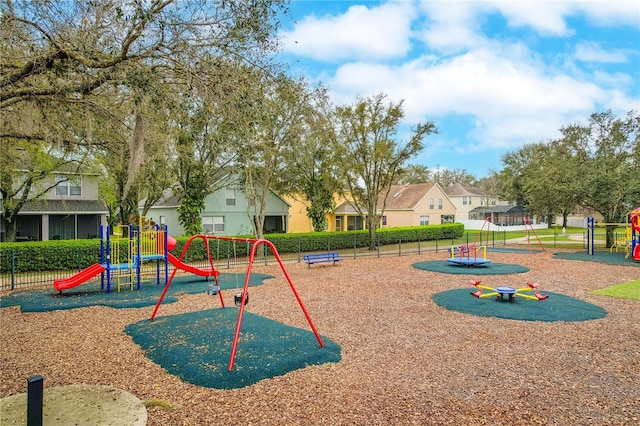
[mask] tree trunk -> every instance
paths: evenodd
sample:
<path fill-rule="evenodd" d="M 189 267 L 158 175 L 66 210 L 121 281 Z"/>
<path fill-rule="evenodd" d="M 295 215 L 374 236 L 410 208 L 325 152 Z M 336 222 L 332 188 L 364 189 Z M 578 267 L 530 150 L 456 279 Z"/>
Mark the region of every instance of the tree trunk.
<path fill-rule="evenodd" d="M 367 215 L 366 222 L 369 234 L 369 250 L 376 250 L 376 232 L 378 225 L 380 216 L 374 214 L 372 215 Z"/>
<path fill-rule="evenodd" d="M 4 242 L 16 242 L 16 232 L 17 226 L 15 221 L 15 217 L 11 216 L 5 216 L 3 219 L 4 238 L 3 239 Z M 5 215 L 8 213 L 5 211 Z"/>
<path fill-rule="evenodd" d="M 606 225 L 605 230 L 606 228 L 606 248 L 611 248 L 613 245 L 615 241 L 615 230 L 617 227 L 617 225 Z"/>

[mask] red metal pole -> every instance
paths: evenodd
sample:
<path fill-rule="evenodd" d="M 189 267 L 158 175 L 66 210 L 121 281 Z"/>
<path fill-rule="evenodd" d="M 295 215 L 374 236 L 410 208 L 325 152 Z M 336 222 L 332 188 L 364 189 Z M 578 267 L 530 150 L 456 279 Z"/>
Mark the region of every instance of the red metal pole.
<path fill-rule="evenodd" d="M 253 240 L 254 243 L 251 250 L 242 296 L 236 328 L 228 369 L 231 372 L 234 365 L 238 342 L 244 310 L 245 302 L 249 284 L 253 262 L 257 248 L 260 244 L 265 244 L 271 249 L 279 264 L 309 324 L 320 346 L 324 348 L 324 343 L 321 338 L 296 289 L 273 243 L 264 239 Z M 244 241 L 253 241 L 248 239 Z"/>

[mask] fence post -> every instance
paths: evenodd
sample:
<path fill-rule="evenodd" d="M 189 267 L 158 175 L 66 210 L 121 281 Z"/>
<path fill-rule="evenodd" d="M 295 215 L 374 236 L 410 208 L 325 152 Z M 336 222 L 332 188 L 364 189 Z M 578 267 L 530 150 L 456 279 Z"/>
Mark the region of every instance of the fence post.
<path fill-rule="evenodd" d="M 43 377 L 39 375 L 28 378 L 27 397 L 27 426 L 42 426 L 43 418 Z"/>
<path fill-rule="evenodd" d="M 11 255 L 11 290 L 14 290 L 15 288 L 15 250 L 12 250 Z"/>
<path fill-rule="evenodd" d="M 353 244 L 354 250 L 354 259 L 358 258 L 357 257 L 357 237 L 354 233 L 354 246 Z"/>

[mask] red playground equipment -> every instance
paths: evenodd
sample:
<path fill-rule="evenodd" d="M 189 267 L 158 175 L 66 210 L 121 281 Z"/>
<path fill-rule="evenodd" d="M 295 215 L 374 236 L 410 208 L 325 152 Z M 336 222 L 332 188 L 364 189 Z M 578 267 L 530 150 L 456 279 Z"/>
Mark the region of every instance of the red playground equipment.
<path fill-rule="evenodd" d="M 630 221 L 632 233 L 631 244 L 631 254 L 633 260 L 640 261 L 640 207 L 631 212 L 630 217 Z"/>
<path fill-rule="evenodd" d="M 490 263 L 492 261 L 486 257 L 486 253 L 487 249 L 486 245 L 477 245 L 478 239 L 481 239 L 482 233 L 484 229 L 485 225 L 487 225 L 487 236 L 486 240 L 488 243 L 489 236 L 490 218 L 486 218 L 474 242 L 470 244 L 464 244 L 450 247 L 449 250 L 450 256 L 447 261 L 456 265 L 465 266 L 478 266 Z"/>
<path fill-rule="evenodd" d="M 504 287 L 497 287 L 495 288 L 482 285 L 480 280 L 471 280 L 470 284 L 476 287 L 478 290 L 470 294 L 477 298 L 482 298 L 496 296 L 498 300 L 503 301 L 505 295 L 508 296 L 508 301 L 513 302 L 515 297 L 520 297 L 532 300 L 544 300 L 548 298 L 548 295 L 543 295 L 538 291 L 539 285 L 538 283 L 527 283 L 527 287 L 520 288 Z M 520 292 L 530 292 L 533 291 L 535 295 L 523 294 Z M 483 289 L 491 291 L 490 293 L 483 293 Z"/>
<path fill-rule="evenodd" d="M 238 343 L 245 306 L 248 302 L 248 289 L 250 281 L 253 263 L 255 258 L 257 248 L 261 245 L 265 245 L 271 250 L 279 265 L 318 342 L 320 347 L 324 347 L 324 343 L 308 313 L 288 273 L 285 268 L 281 258 L 273 243 L 267 240 L 205 235 L 194 235 L 186 243 L 180 258 L 176 258 L 171 255 L 170 260 L 175 265 L 182 264 L 182 260 L 189 246 L 194 239 L 203 239 L 211 267 L 210 269 L 198 269 L 198 274 L 213 277 L 219 290 L 218 276 L 219 272 L 214 267 L 213 262 L 209 248 L 209 240 L 222 240 L 247 243 L 252 243 L 242 294 L 236 295 L 236 304 L 239 308 L 239 312 L 230 358 L 228 368 L 228 372 L 233 370 Z M 163 291 L 155 307 L 150 319 L 154 319 L 175 275 L 177 268 L 175 268 Z M 174 238 L 168 237 L 168 245 L 175 247 L 176 242 Z M 225 307 L 222 292 L 217 291 L 223 308 Z"/>

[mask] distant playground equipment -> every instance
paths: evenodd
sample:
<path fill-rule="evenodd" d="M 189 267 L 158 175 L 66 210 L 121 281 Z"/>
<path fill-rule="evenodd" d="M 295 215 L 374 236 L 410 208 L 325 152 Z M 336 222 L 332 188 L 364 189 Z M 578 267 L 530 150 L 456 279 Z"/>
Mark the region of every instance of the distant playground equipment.
<path fill-rule="evenodd" d="M 119 292 L 123 286 L 128 286 L 130 290 L 140 289 L 143 275 L 156 275 L 156 284 L 160 284 L 162 276 L 166 285 L 169 275 L 169 263 L 174 266 L 171 278 L 180 270 L 204 277 L 208 280 L 212 280 L 208 289 L 209 295 L 217 295 L 220 288 L 218 280 L 219 271 L 215 269 L 211 255 L 205 239 L 208 256 L 209 268 L 199 268 L 188 264 L 182 261 L 193 239 L 204 236 L 195 236 L 189 239 L 181 255 L 177 257 L 169 252 L 176 247 L 176 240 L 168 235 L 167 227 L 154 224 L 149 220 L 141 217 L 138 225 L 119 225 L 115 227 L 101 226 L 100 231 L 100 263 L 96 263 L 68 278 L 54 281 L 54 288 L 59 291 L 72 288 L 84 283 L 101 273 L 101 289 L 110 293 L 114 279 Z M 145 265 L 154 265 L 149 261 L 155 261 L 155 268 L 151 267 L 146 270 Z"/>
<path fill-rule="evenodd" d="M 492 287 L 481 285 L 481 280 L 471 280 L 470 284 L 476 287 L 478 290 L 470 294 L 477 298 L 483 298 L 496 296 L 498 300 L 503 301 L 506 294 L 508 302 L 514 302 L 514 297 L 520 297 L 532 300 L 545 300 L 550 296 L 546 295 L 543 295 L 538 291 L 539 287 L 539 283 L 527 283 L 527 287 L 520 288 L 504 287 Z M 522 294 L 522 292 L 532 292 L 535 294 Z M 483 293 L 483 290 L 489 290 L 491 293 Z"/>
<path fill-rule="evenodd" d="M 486 241 L 489 241 L 489 229 L 491 221 L 490 218 L 486 218 L 482 226 L 473 243 L 454 246 L 449 248 L 450 257 L 446 260 L 449 262 L 459 266 L 478 266 L 490 263 L 492 261 L 486 257 L 487 245 L 477 245 L 479 239 L 482 240 L 482 235 L 485 225 L 487 225 L 486 233 L 487 233 Z"/>
<path fill-rule="evenodd" d="M 449 250 L 451 257 L 446 260 L 449 262 L 457 265 L 466 266 L 477 266 L 487 264 L 492 261 L 486 257 L 486 246 L 476 246 L 474 242 L 473 244 L 465 244 L 457 246 L 452 246 Z"/>
<path fill-rule="evenodd" d="M 636 261 L 640 261 L 640 208 L 637 208 L 626 215 L 625 232 L 625 238 L 621 241 L 615 241 L 609 251 L 612 252 L 624 247 L 625 251 L 625 258 L 631 258 Z M 595 255 L 595 221 L 593 217 L 587 217 L 587 252 L 591 255 Z"/>
<path fill-rule="evenodd" d="M 630 217 L 630 221 L 632 231 L 631 246 L 631 251 L 633 260 L 640 261 L 640 207 L 631 212 Z"/>
<path fill-rule="evenodd" d="M 244 310 L 248 302 L 248 289 L 257 248 L 262 245 L 266 246 L 271 250 L 281 269 L 289 285 L 318 342 L 320 347 L 324 347 L 324 343 L 308 313 L 289 275 L 277 250 L 271 241 L 263 239 L 256 239 L 203 235 L 194 235 L 187 242 L 179 260 L 180 261 L 188 249 L 189 246 L 194 239 L 203 239 L 211 264 L 210 275 L 217 281 L 218 274 L 213 265 L 209 248 L 209 240 L 238 242 L 251 244 L 247 269 L 245 277 L 244 287 L 241 293 L 235 295 L 235 303 L 239 308 L 237 323 L 228 366 L 229 371 L 233 370 L 236 355 Z M 170 286 L 175 274 L 175 269 L 171 276 L 167 281 L 164 289 L 154 309 L 150 319 L 154 319 L 166 293 Z M 217 291 L 223 308 L 224 302 L 221 291 Z M 175 246 L 175 239 L 171 244 Z"/>
<path fill-rule="evenodd" d="M 119 225 L 114 227 L 100 226 L 100 263 L 96 263 L 68 278 L 55 280 L 53 284 L 55 289 L 62 294 L 62 290 L 73 288 L 90 280 L 99 274 L 101 275 L 101 289 L 109 293 L 112 287 L 112 280 L 116 281 L 118 292 L 124 286 L 128 286 L 132 291 L 134 287 L 139 290 L 142 280 L 143 266 L 146 262 L 155 261 L 156 265 L 155 270 L 157 283 L 160 284 L 161 268 L 159 262 L 163 261 L 165 266 L 164 271 L 165 282 L 168 275 L 167 229 L 165 225 L 161 227 L 141 217 L 138 225 Z"/>
<path fill-rule="evenodd" d="M 524 216 L 523 219 L 523 223 L 525 227 L 526 233 L 527 247 L 528 245 L 529 252 L 531 252 L 531 234 L 535 237 L 542 251 L 546 251 L 545 248 L 542 243 L 531 223 L 528 217 Z"/>

